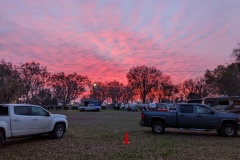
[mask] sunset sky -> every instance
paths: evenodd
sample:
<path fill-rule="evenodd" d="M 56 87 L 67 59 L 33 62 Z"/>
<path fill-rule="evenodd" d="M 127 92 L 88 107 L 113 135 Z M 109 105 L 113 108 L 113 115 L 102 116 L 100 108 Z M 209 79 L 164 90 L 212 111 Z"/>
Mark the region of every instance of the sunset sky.
<path fill-rule="evenodd" d="M 126 84 L 126 74 L 132 66 L 142 65 L 154 66 L 162 71 L 163 73 L 172 77 L 174 83 L 179 83 L 186 79 L 198 77 L 203 75 L 206 69 L 215 69 L 217 65 L 230 63 L 232 59 L 230 57 L 231 52 L 240 40 L 240 0 L 0 0 L 0 58 L 17 65 L 32 61 L 39 62 L 41 66 L 46 66 L 49 72 L 54 73 L 62 72 L 69 73 L 75 72 L 79 74 L 88 76 L 91 81 L 103 81 L 101 82 L 117 80 Z"/>

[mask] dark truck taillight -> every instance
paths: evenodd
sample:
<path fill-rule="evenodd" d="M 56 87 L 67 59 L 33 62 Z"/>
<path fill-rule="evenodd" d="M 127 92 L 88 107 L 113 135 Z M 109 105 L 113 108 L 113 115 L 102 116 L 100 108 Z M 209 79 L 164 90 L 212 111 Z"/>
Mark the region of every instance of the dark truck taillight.
<path fill-rule="evenodd" d="M 141 119 L 144 120 L 144 113 L 142 111 L 141 115 Z"/>

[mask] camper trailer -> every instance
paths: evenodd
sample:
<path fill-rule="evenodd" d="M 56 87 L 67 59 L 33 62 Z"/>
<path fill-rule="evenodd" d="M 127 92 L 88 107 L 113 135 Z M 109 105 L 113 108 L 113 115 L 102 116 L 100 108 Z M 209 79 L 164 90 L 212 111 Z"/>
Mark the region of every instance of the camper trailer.
<path fill-rule="evenodd" d="M 218 97 L 207 97 L 203 99 L 203 103 L 209 106 L 214 108 L 216 110 L 220 111 L 224 111 L 225 108 L 231 105 L 238 104 L 240 103 L 240 96 L 222 96 Z"/>

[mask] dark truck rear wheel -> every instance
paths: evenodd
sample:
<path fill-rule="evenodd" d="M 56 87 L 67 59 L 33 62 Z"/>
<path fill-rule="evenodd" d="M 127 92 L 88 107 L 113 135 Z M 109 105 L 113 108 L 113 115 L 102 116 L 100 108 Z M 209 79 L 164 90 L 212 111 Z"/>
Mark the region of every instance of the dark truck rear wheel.
<path fill-rule="evenodd" d="M 222 130 L 220 129 L 218 129 L 217 132 L 219 135 L 222 135 Z"/>
<path fill-rule="evenodd" d="M 233 124 L 223 124 L 222 128 L 221 129 L 221 134 L 224 136 L 229 137 L 233 137 L 237 136 L 237 127 Z"/>
<path fill-rule="evenodd" d="M 152 126 L 152 131 L 156 134 L 161 134 L 165 132 L 165 127 L 163 123 L 161 122 L 154 122 Z"/>

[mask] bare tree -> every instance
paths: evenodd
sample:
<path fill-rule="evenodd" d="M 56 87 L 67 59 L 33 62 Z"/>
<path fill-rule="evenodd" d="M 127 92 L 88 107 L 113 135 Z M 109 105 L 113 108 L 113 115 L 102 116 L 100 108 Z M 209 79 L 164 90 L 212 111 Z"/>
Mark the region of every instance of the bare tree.
<path fill-rule="evenodd" d="M 121 103 L 121 100 L 124 93 L 124 87 L 123 83 L 118 82 L 120 81 L 113 80 L 115 81 L 107 82 L 106 81 L 107 93 L 108 97 L 111 98 L 113 104 L 117 104 Z"/>
<path fill-rule="evenodd" d="M 232 53 L 232 57 L 236 58 L 235 59 L 235 62 L 238 63 L 240 63 L 240 43 L 238 42 L 237 46 L 233 49 Z"/>
<path fill-rule="evenodd" d="M 104 103 L 104 99 L 105 101 L 107 97 L 107 92 L 108 92 L 106 84 L 99 81 L 100 82 L 94 82 L 92 85 L 92 89 L 90 91 L 90 98 L 92 99 L 96 99 L 98 100 L 101 105 L 103 101 Z"/>
<path fill-rule="evenodd" d="M 133 87 L 135 91 L 139 94 L 141 98 L 143 103 L 145 103 L 147 95 L 151 93 L 151 92 L 154 87 L 156 88 L 158 84 L 158 77 L 162 75 L 162 72 L 154 67 L 149 67 L 144 65 L 142 66 L 132 67 L 127 74 L 127 78 L 128 80 L 129 86 Z"/>
<path fill-rule="evenodd" d="M 159 77 L 158 81 L 158 85 L 157 89 L 154 90 L 156 91 L 154 91 L 159 103 L 163 101 L 170 101 L 171 97 L 178 91 L 175 86 L 175 85 L 172 84 L 172 82 L 171 77 L 166 75 L 163 75 Z"/>
<path fill-rule="evenodd" d="M 207 86 L 212 94 L 219 95 L 223 94 L 227 94 L 233 96 L 239 95 L 240 93 L 240 63 L 233 63 L 226 66 L 222 65 L 216 66 L 218 67 L 213 70 L 206 70 L 204 77 L 205 77 Z"/>
<path fill-rule="evenodd" d="M 29 103 L 31 97 L 31 102 L 33 103 L 37 103 L 37 101 L 36 99 L 38 94 L 46 87 L 47 81 L 49 74 L 47 71 L 46 67 L 40 66 L 40 64 L 33 61 L 34 62 L 28 62 L 20 66 L 20 70 L 22 81 L 23 81 L 24 91 L 25 94 L 27 99 L 27 103 Z"/>
<path fill-rule="evenodd" d="M 121 103 L 126 103 L 133 102 L 134 97 L 136 96 L 136 92 L 134 92 L 134 88 L 128 85 L 126 86 L 124 86 L 123 91 L 123 93 L 121 97 Z"/>
<path fill-rule="evenodd" d="M 203 98 L 208 96 L 209 94 L 209 89 L 207 85 L 206 84 L 206 79 L 203 77 L 197 77 L 195 80 L 195 91 L 194 91 L 197 97 L 195 97 L 199 99 L 203 99 Z"/>
<path fill-rule="evenodd" d="M 38 97 L 34 99 L 36 100 L 38 104 L 47 105 L 57 105 L 57 101 L 56 97 L 54 97 L 51 91 L 51 90 L 46 88 L 46 89 L 40 91 L 38 95 L 35 95 Z"/>
<path fill-rule="evenodd" d="M 61 102 L 64 107 L 66 107 L 67 104 L 70 103 L 71 100 L 75 100 L 77 98 L 86 91 L 86 87 L 90 87 L 91 82 L 89 80 L 86 76 L 79 75 L 75 73 L 67 75 L 66 76 L 64 72 L 60 72 L 62 73 L 54 74 L 50 77 L 51 84 L 51 88 L 52 86 L 54 96 Z"/>
<path fill-rule="evenodd" d="M 209 89 L 207 85 L 206 86 L 206 82 L 205 78 L 201 77 L 197 77 L 197 78 L 193 80 L 194 79 L 189 79 L 184 81 L 183 83 L 179 85 L 179 90 L 181 94 L 185 100 L 194 99 L 202 99 L 207 96 L 208 96 L 209 92 Z"/>
<path fill-rule="evenodd" d="M 179 85 L 179 89 L 185 100 L 190 100 L 188 99 L 192 98 L 191 96 L 193 95 L 195 87 L 194 80 L 192 79 L 188 79 L 190 80 L 185 80 L 184 82 Z"/>
<path fill-rule="evenodd" d="M 20 75 L 17 69 L 17 66 L 13 66 L 10 62 L 8 63 L 3 60 L 0 63 L 0 102 L 4 103 L 15 102 L 13 101 L 18 101 L 18 99 L 21 95 L 20 91 L 21 91 L 22 86 L 22 82 L 20 76 Z"/>

